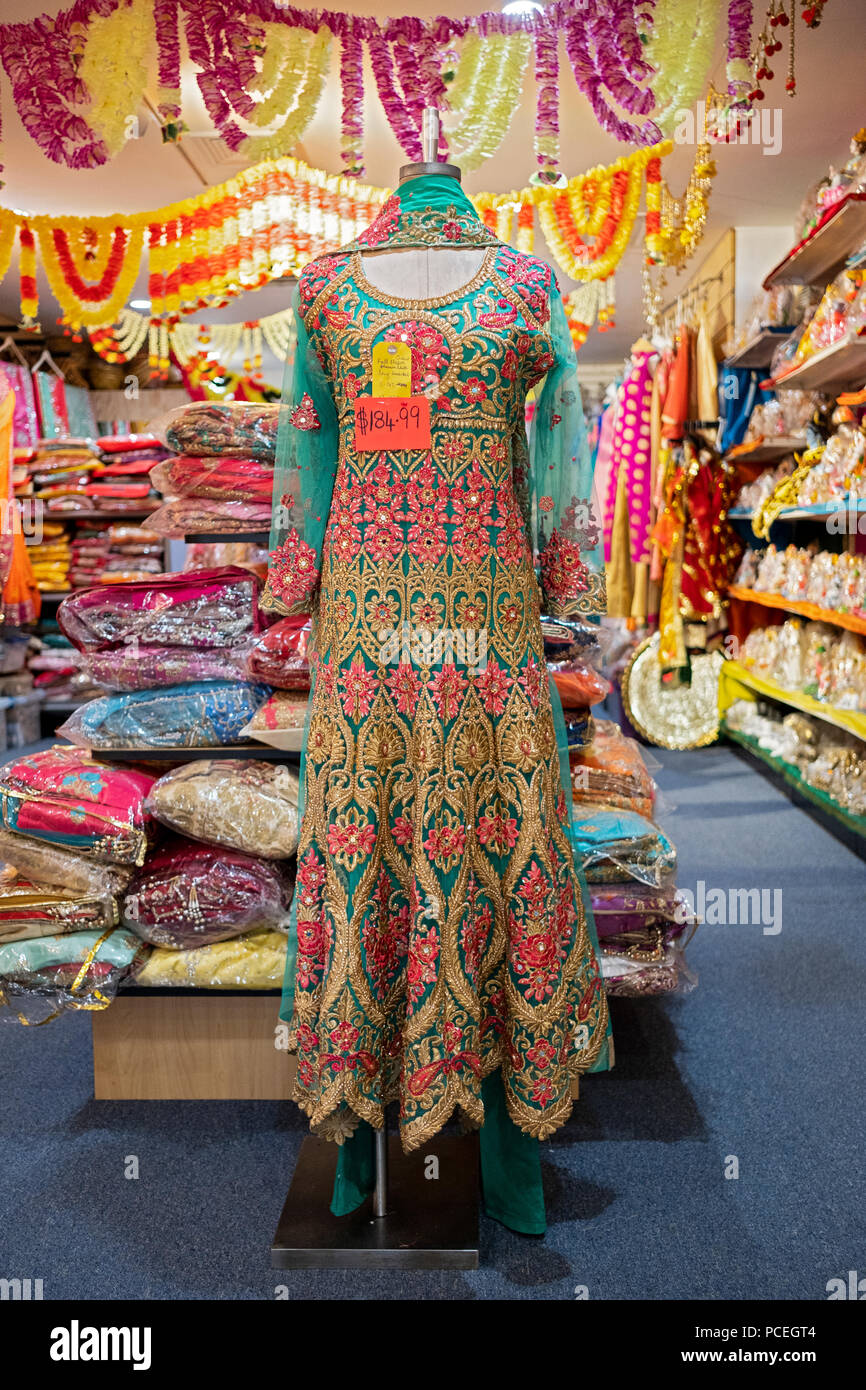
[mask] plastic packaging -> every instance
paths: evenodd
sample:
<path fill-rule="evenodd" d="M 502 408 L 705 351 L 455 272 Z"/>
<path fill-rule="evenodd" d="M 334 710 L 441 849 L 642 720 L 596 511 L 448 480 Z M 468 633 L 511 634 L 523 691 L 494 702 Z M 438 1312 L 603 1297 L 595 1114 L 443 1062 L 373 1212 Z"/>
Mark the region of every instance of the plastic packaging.
<path fill-rule="evenodd" d="M 548 663 L 548 668 L 554 679 L 564 710 L 581 709 L 603 701 L 611 692 L 611 685 L 603 676 L 592 667 L 579 660 L 571 659 L 567 662 Z"/>
<path fill-rule="evenodd" d="M 211 533 L 219 533 L 244 535 L 257 531 L 270 531 L 272 513 L 271 504 L 183 497 L 165 503 L 148 517 L 149 524 L 162 535 L 178 537 Z"/>
<path fill-rule="evenodd" d="M 38 885 L 21 876 L 4 877 L 0 878 L 0 943 L 62 933 L 113 928 L 118 924 L 119 916 L 116 899 L 95 895 L 79 895 L 51 885 Z"/>
<path fill-rule="evenodd" d="M 236 851 L 201 844 L 176 836 L 156 851 L 134 876 L 120 909 L 123 923 L 149 943 L 180 950 L 224 940 L 255 927 L 287 928 L 291 895 L 291 879 L 281 865 Z"/>
<path fill-rule="evenodd" d="M 647 769 L 639 747 L 635 741 L 626 737 L 615 723 L 605 720 L 595 720 L 595 738 L 589 747 L 573 751 L 570 756 L 572 795 L 575 804 L 585 802 L 630 810 L 648 818 L 652 817 L 655 798 L 655 785 Z"/>
<path fill-rule="evenodd" d="M 248 658 L 254 641 L 251 635 L 229 648 L 196 651 L 189 648 L 140 646 L 136 644 L 103 652 L 79 654 L 79 667 L 93 682 L 111 691 L 129 693 L 191 682 L 236 681 L 246 678 Z"/>
<path fill-rule="evenodd" d="M 624 878 L 659 887 L 673 879 L 676 869 L 676 850 L 658 826 L 646 818 L 633 812 L 599 806 L 579 805 L 574 807 L 573 839 L 574 847 L 590 884 L 617 882 Z"/>
<path fill-rule="evenodd" d="M 190 838 L 272 859 L 287 858 L 296 851 L 299 832 L 299 780 L 297 772 L 285 766 L 250 760 L 205 760 L 187 764 L 168 773 L 153 785 L 146 803 L 147 809 L 156 819 L 173 830 Z"/>
<path fill-rule="evenodd" d="M 38 743 L 41 737 L 41 705 L 44 697 L 41 690 L 35 690 L 30 693 L 11 697 L 6 712 L 6 749 L 19 749 Z"/>
<path fill-rule="evenodd" d="M 13 867 L 20 875 L 38 885 L 58 887 L 78 896 L 97 896 L 108 901 L 126 891 L 132 871 L 130 867 L 97 863 L 61 846 L 44 842 L 29 835 L 12 833 L 0 828 L 0 861 L 9 868 Z"/>
<path fill-rule="evenodd" d="M 129 644 L 133 639 L 146 645 L 203 648 L 229 647 L 262 629 L 257 603 L 258 583 L 248 570 L 232 566 L 220 569 L 166 575 L 150 581 L 115 588 L 99 586 L 63 600 L 57 612 L 61 630 L 79 650 L 92 651 Z"/>
<path fill-rule="evenodd" d="M 222 942 L 189 950 L 171 950 L 159 947 L 153 949 L 135 980 L 136 987 L 169 987 L 215 989 L 281 990 L 284 978 L 288 944 L 285 933 L 267 930 L 255 930 Z"/>
<path fill-rule="evenodd" d="M 310 690 L 311 671 L 307 653 L 311 635 L 311 622 L 302 614 L 281 619 L 264 633 L 250 652 L 247 664 L 247 673 L 251 679 L 262 681 L 281 690 Z"/>
<path fill-rule="evenodd" d="M 297 751 L 301 749 L 308 705 L 308 697 L 305 693 L 280 690 L 271 695 L 260 707 L 241 731 L 243 737 L 286 751 Z"/>
<path fill-rule="evenodd" d="M 155 779 L 137 770 L 103 765 L 76 749 L 58 746 L 17 759 L 0 770 L 0 818 L 5 829 L 68 849 L 108 864 L 141 864 L 156 829 L 156 823 L 144 809 L 144 800 Z M 23 872 L 31 872 L 21 859 L 16 864 Z"/>
<path fill-rule="evenodd" d="M 161 462 L 153 467 L 150 476 L 152 485 L 165 496 L 241 501 L 271 508 L 274 476 L 273 468 L 254 459 L 235 458 L 230 456 L 196 457 L 181 456 Z"/>
<path fill-rule="evenodd" d="M 565 619 L 541 616 L 541 625 L 546 660 L 553 662 L 581 658 L 589 660 L 600 655 L 602 650 L 601 629 L 595 624 L 577 619 Z"/>
<path fill-rule="evenodd" d="M 226 681 L 215 681 L 210 683 L 194 682 L 152 690 L 107 696 L 89 702 L 75 710 L 57 731 L 79 747 L 97 749 L 205 748 L 236 744 L 247 736 L 246 731 L 258 708 L 270 695 L 269 687 Z"/>
<path fill-rule="evenodd" d="M 105 1008 L 112 1000 L 120 984 L 136 973 L 151 949 L 130 932 L 117 929 L 101 932 L 96 930 L 43 937 L 0 945 L 0 1002 L 8 1006 L 0 1009 L 0 1020 L 34 1023 L 46 1022 L 67 1009 L 94 1011 Z"/>
<path fill-rule="evenodd" d="M 602 949 L 600 967 L 606 993 L 611 997 L 643 997 L 674 993 L 683 994 L 691 992 L 698 984 L 697 975 L 686 962 L 683 948 L 676 942 L 662 948 L 659 959 L 654 961 L 635 960 L 628 954 Z"/>
<path fill-rule="evenodd" d="M 195 456 L 206 455 L 231 455 L 273 462 L 280 412 L 280 403 L 214 402 L 194 402 L 173 410 L 152 425 L 154 432 L 173 452 Z"/>

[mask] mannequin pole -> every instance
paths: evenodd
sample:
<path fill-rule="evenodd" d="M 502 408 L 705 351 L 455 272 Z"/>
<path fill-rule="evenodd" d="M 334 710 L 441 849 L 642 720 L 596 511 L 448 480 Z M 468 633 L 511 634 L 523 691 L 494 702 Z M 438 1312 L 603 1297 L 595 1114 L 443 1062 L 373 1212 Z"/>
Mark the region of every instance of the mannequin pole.
<path fill-rule="evenodd" d="M 373 1199 L 373 1210 L 375 1218 L 385 1218 L 388 1214 L 388 1156 L 386 1127 L 383 1122 L 382 1128 L 376 1130 L 374 1135 L 375 1143 L 375 1187 Z"/>

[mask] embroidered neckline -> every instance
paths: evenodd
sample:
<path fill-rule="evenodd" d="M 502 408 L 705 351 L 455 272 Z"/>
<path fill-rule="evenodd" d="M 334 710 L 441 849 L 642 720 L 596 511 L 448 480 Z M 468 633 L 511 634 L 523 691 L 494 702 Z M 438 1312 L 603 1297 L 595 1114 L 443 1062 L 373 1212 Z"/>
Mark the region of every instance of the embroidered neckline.
<path fill-rule="evenodd" d="M 413 309 L 420 312 L 435 309 L 458 301 L 472 294 L 492 272 L 496 253 L 496 247 L 489 247 L 478 269 L 468 282 L 444 294 L 430 298 L 409 298 L 395 296 L 371 282 L 365 273 L 361 252 L 354 252 L 351 267 L 351 275 L 356 284 L 376 303 L 389 307 Z"/>
<path fill-rule="evenodd" d="M 354 240 L 340 249 L 344 253 L 383 248 L 426 247 L 486 247 L 501 244 L 495 233 L 485 226 L 460 189 L 455 188 L 455 201 L 444 205 L 425 199 L 422 188 L 413 196 L 394 193 L 388 198 L 374 222 Z"/>

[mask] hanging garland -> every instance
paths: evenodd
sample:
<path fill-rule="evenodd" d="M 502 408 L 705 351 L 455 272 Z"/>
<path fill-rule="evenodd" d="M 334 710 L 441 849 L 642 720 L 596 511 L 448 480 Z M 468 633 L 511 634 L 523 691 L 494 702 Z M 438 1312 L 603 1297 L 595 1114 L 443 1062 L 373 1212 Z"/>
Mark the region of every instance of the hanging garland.
<path fill-rule="evenodd" d="M 658 264 L 679 269 L 692 256 L 703 236 L 706 224 L 711 186 L 717 171 L 708 139 L 705 119 L 704 129 L 696 150 L 695 160 L 685 191 L 681 197 L 674 196 L 662 176 L 660 159 L 654 155 L 646 162 L 646 221 L 645 234 L 648 264 Z"/>
<path fill-rule="evenodd" d="M 297 275 L 310 260 L 353 239 L 374 220 L 389 191 L 322 173 L 292 159 L 265 162 L 231 180 L 164 208 L 124 217 L 30 217 L 0 207 L 0 269 L 18 233 L 22 282 L 22 320 L 31 327 L 36 318 L 36 248 L 69 332 L 118 323 L 128 335 L 134 331 L 123 311 L 141 268 L 142 252 L 146 250 L 152 322 L 172 327 L 185 315 L 224 305 L 233 297 L 275 279 Z M 649 200 L 655 197 L 661 157 L 672 151 L 671 141 L 637 152 L 575 178 L 561 188 L 533 185 L 502 195 L 478 194 L 473 201 L 483 221 L 503 240 L 530 254 L 534 248 L 535 215 L 563 274 L 581 282 L 607 279 L 614 271 L 631 237 L 647 170 Z M 688 254 L 665 196 L 665 221 L 648 216 L 647 231 L 657 237 L 648 250 L 655 260 Z M 707 173 L 695 168 L 695 197 L 702 196 Z M 158 341 L 152 355 L 165 362 L 164 344 Z"/>
<path fill-rule="evenodd" d="M 252 377 L 261 370 L 263 349 L 265 343 L 279 362 L 284 363 L 292 358 L 296 339 L 294 312 L 290 308 L 263 318 L 228 324 L 179 324 L 170 329 L 165 325 L 153 324 L 148 316 L 129 309 L 122 311 L 116 324 L 91 330 L 90 338 L 93 349 L 109 363 L 126 363 L 137 357 L 147 340 L 149 347 L 149 365 L 152 377 L 167 378 L 171 355 L 183 370 L 194 370 L 201 379 L 223 378 L 234 370 L 230 364 L 239 351 L 242 355 L 244 373 Z"/>
<path fill-rule="evenodd" d="M 327 75 L 332 41 L 340 43 L 340 145 L 347 175 L 363 173 L 363 73 L 366 54 L 384 115 L 408 159 L 420 158 L 421 115 L 426 104 L 456 114 L 453 148 L 478 163 L 501 144 L 522 95 L 530 51 L 536 90 L 535 152 L 542 180 L 554 181 L 558 164 L 559 54 L 562 45 L 575 81 L 602 128 L 618 140 L 644 146 L 654 145 L 671 126 L 678 108 L 691 105 L 707 82 L 723 0 L 556 0 L 541 10 L 512 16 L 495 11 L 462 17 L 376 17 L 296 8 L 276 0 L 106 0 L 76 0 L 67 11 L 21 23 L 0 24 L 0 55 L 23 126 L 50 160 L 75 168 L 97 167 L 116 155 L 134 131 L 134 114 L 152 82 L 165 140 L 179 140 L 184 130 L 180 69 L 182 37 L 214 132 L 233 150 L 255 160 L 266 154 L 285 154 L 298 143 L 317 109 Z M 728 84 L 740 96 L 749 74 L 753 18 L 751 0 L 729 0 L 727 15 Z M 820 21 L 821 3 L 804 9 L 803 20 L 814 27 Z M 501 74 L 496 86 L 483 77 L 494 71 Z M 482 116 L 483 131 L 476 130 L 472 113 Z M 443 132 L 440 155 L 447 151 L 448 136 Z"/>

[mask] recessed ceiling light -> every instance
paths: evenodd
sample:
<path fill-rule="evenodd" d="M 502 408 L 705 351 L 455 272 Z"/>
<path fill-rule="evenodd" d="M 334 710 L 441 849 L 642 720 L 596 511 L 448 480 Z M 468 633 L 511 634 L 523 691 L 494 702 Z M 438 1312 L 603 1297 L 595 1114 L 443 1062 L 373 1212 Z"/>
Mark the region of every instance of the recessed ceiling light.
<path fill-rule="evenodd" d="M 526 15 L 543 10 L 543 6 L 533 0 L 509 0 L 509 2 L 503 6 L 502 13 L 508 15 Z"/>
<path fill-rule="evenodd" d="M 150 310 L 152 301 L 141 299 L 130 300 L 130 308 L 138 310 Z"/>

